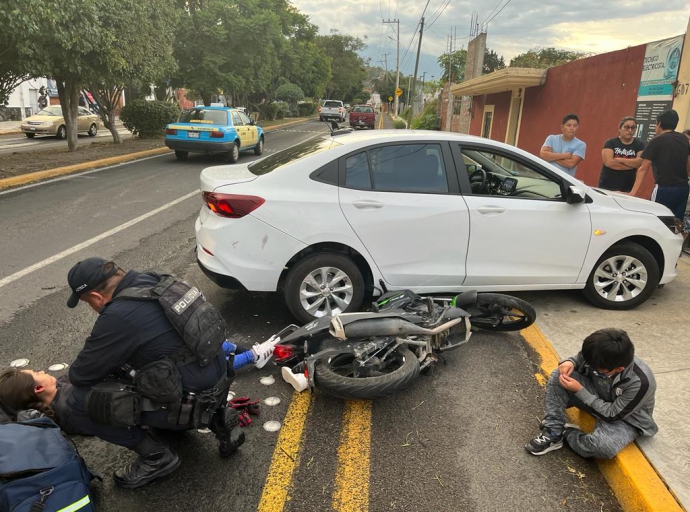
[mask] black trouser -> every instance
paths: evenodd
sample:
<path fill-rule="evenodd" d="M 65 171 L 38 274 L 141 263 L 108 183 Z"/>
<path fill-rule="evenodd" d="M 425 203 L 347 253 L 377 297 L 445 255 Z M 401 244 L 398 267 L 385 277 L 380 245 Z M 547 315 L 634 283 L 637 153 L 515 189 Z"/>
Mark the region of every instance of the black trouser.
<path fill-rule="evenodd" d="M 74 387 L 72 395 L 68 400 L 69 412 L 60 414 L 60 425 L 69 434 L 86 435 L 95 436 L 106 441 L 129 449 L 133 449 L 140 444 L 146 435 L 145 431 L 142 426 L 146 426 L 169 430 L 188 430 L 193 428 L 191 420 L 185 425 L 170 425 L 168 418 L 169 411 L 163 409 L 149 412 L 142 412 L 141 416 L 141 426 L 119 427 L 98 424 L 92 421 L 85 412 L 84 403 L 85 398 L 90 390 L 89 388 L 78 388 Z"/>

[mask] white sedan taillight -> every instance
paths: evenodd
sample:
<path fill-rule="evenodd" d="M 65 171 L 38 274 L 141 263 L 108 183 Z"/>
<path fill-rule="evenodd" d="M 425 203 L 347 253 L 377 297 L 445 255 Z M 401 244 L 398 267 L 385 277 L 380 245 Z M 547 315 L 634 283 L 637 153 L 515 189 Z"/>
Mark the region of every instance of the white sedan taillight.
<path fill-rule="evenodd" d="M 240 218 L 250 213 L 265 203 L 265 199 L 257 196 L 234 194 L 227 194 L 211 192 L 203 192 L 203 199 L 208 208 L 216 214 L 222 217 L 231 218 Z"/>

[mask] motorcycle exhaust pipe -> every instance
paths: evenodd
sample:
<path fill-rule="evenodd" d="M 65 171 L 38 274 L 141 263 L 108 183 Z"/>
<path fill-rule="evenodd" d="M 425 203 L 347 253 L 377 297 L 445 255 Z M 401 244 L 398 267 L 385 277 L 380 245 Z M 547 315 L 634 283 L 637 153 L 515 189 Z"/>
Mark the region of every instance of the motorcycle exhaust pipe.
<path fill-rule="evenodd" d="M 329 333 L 337 339 L 344 340 L 355 338 L 362 338 L 378 336 L 391 336 L 428 335 L 435 335 L 445 331 L 458 324 L 463 322 L 463 317 L 456 318 L 440 325 L 433 329 L 427 329 L 405 320 L 398 318 L 390 318 L 361 320 L 348 324 L 343 324 L 339 316 L 335 316 L 331 321 Z"/>

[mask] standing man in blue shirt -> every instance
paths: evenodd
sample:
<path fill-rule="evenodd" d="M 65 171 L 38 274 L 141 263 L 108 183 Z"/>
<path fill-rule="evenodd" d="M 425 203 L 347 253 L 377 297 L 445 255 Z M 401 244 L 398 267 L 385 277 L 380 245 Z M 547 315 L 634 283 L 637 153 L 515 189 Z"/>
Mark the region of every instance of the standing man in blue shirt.
<path fill-rule="evenodd" d="M 563 119 L 561 127 L 562 131 L 561 135 L 549 135 L 546 139 L 540 151 L 540 157 L 560 169 L 574 177 L 579 163 L 585 159 L 586 144 L 582 141 L 574 136 L 579 126 L 579 119 L 577 115 L 573 114 L 568 114 Z"/>

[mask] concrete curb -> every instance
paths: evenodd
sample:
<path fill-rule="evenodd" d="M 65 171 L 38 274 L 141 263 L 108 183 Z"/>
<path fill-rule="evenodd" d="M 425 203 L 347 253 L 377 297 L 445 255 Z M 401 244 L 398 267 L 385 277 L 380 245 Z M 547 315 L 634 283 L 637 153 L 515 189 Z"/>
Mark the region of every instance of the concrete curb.
<path fill-rule="evenodd" d="M 625 512 L 683 512 L 684 508 L 678 502 L 665 484 L 662 478 L 634 442 L 627 446 L 612 460 L 595 460 Z M 550 373 L 557 367 L 560 359 L 553 346 L 535 324 L 521 331 L 521 335 L 540 357 L 540 373 L 534 374 L 537 381 L 544 386 Z M 595 423 L 594 418 L 588 414 L 578 410 L 573 414 L 569 414 L 571 419 L 586 431 L 591 431 Z"/>
<path fill-rule="evenodd" d="M 31 173 L 9 178 L 0 179 L 0 190 L 7 188 L 19 186 L 55 177 L 74 173 L 79 171 L 88 170 L 131 161 L 147 157 L 171 152 L 170 148 L 165 147 L 133 153 L 89 162 Z M 299 124 L 305 121 L 305 117 L 297 121 L 289 122 L 264 128 L 264 131 L 269 131 L 288 126 Z"/>
<path fill-rule="evenodd" d="M 135 160 L 142 158 L 166 153 L 172 151 L 166 147 L 163 147 L 124 155 L 67 166 L 17 176 L 0 180 L 0 190 L 11 187 L 19 186 L 38 181 L 69 174 L 84 170 L 87 170 Z"/>
<path fill-rule="evenodd" d="M 0 131 L 0 136 L 7 135 L 15 135 L 24 133 L 20 130 L 13 130 L 9 131 Z"/>

